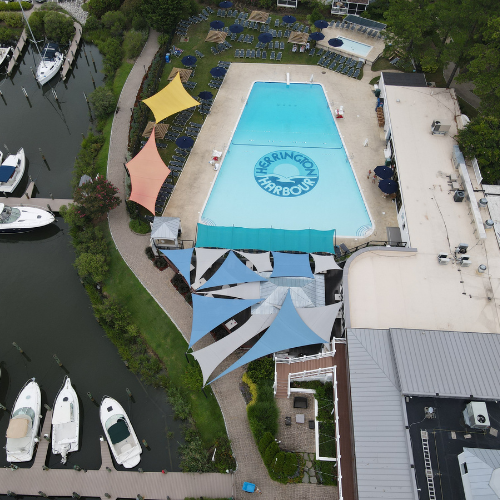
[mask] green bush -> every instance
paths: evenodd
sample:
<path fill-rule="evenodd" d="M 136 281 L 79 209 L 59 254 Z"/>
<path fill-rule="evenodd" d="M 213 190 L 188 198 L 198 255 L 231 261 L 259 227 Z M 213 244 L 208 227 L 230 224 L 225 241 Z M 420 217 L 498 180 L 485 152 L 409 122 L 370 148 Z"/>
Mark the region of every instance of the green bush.
<path fill-rule="evenodd" d="M 214 444 L 215 450 L 215 460 L 214 464 L 219 473 L 224 473 L 229 470 L 236 470 L 236 462 L 232 453 L 230 442 L 226 435 L 218 438 Z"/>
<path fill-rule="evenodd" d="M 151 228 L 150 224 L 139 219 L 134 219 L 129 222 L 129 225 L 130 229 L 136 233 L 142 234 L 146 234 L 150 232 L 151 232 Z"/>
<path fill-rule="evenodd" d="M 20 13 L 10 12 L 0 12 L 0 21 L 3 21 L 6 25 L 7 27 L 18 28 L 22 28 L 24 24 L 23 18 L 21 14 Z"/>
<path fill-rule="evenodd" d="M 101 18 L 101 23 L 105 28 L 110 29 L 116 25 L 123 30 L 126 24 L 126 18 L 124 14 L 120 11 L 109 11 L 104 14 Z"/>
<path fill-rule="evenodd" d="M 16 32 L 13 29 L 5 27 L 0 27 L 0 42 L 4 43 L 9 42 L 17 38 Z"/>
<path fill-rule="evenodd" d="M 274 437 L 273 436 L 270 432 L 266 432 L 262 437 L 259 442 L 258 444 L 258 448 L 261 455 L 263 455 L 268 446 L 274 441 Z"/>
<path fill-rule="evenodd" d="M 133 30 L 129 30 L 125 35 L 123 44 L 123 48 L 126 58 L 133 59 L 137 57 L 140 53 L 145 42 L 145 38 L 142 32 Z"/>
<path fill-rule="evenodd" d="M 18 2 L 12 2 L 8 3 L 0 3 L 0 11 L 21 11 L 21 8 Z M 26 10 L 30 10 L 33 6 L 30 2 L 22 1 L 21 4 L 23 9 Z"/>
<path fill-rule="evenodd" d="M 265 357 L 253 361 L 248 365 L 247 372 L 252 381 L 258 385 L 263 381 L 274 382 L 274 372 L 275 368 L 273 359 Z"/>
<path fill-rule="evenodd" d="M 171 387 L 168 391 L 168 400 L 172 407 L 174 411 L 174 415 L 176 419 L 186 420 L 190 417 L 191 413 L 191 407 L 189 401 L 185 398 L 180 389 L 175 387 Z"/>
<path fill-rule="evenodd" d="M 141 15 L 137 15 L 133 18 L 132 23 L 132 28 L 137 31 L 143 31 L 147 30 L 148 26 L 147 22 Z"/>
<path fill-rule="evenodd" d="M 89 15 L 86 21 L 85 26 L 85 30 L 88 31 L 93 31 L 98 30 L 102 28 L 102 23 L 95 16 L 91 15 Z"/>
<path fill-rule="evenodd" d="M 123 53 L 120 39 L 114 38 L 108 38 L 103 41 L 97 41 L 97 44 L 100 51 L 104 56 L 103 62 L 104 64 L 104 71 L 105 77 L 109 79 L 113 77 L 116 71 L 121 64 L 122 63 Z"/>
<path fill-rule="evenodd" d="M 267 431 L 274 435 L 277 433 L 279 412 L 275 402 L 269 401 L 261 401 L 260 393 L 256 403 L 247 407 L 247 411 L 250 427 L 257 443 Z"/>
<path fill-rule="evenodd" d="M 273 440 L 269 446 L 266 449 L 263 457 L 266 467 L 270 466 L 274 460 L 276 456 L 280 451 L 278 444 Z"/>
<path fill-rule="evenodd" d="M 189 390 L 196 391 L 200 391 L 203 386 L 203 377 L 201 369 L 198 363 L 195 359 L 191 359 L 185 371 L 184 376 L 184 381 L 186 386 Z"/>
<path fill-rule="evenodd" d="M 315 460 L 313 463 L 317 478 L 319 483 L 325 485 L 337 485 L 337 475 L 336 471 L 335 462 L 321 461 Z"/>
<path fill-rule="evenodd" d="M 215 472 L 215 467 L 209 457 L 207 452 L 203 447 L 201 438 L 198 432 L 195 428 L 187 428 L 184 432 L 185 445 L 179 446 L 179 453 L 181 458 L 180 465 L 184 472 Z"/>
<path fill-rule="evenodd" d="M 110 11 L 114 11 L 120 8 L 121 0 L 89 0 L 85 5 L 87 11 L 92 15 L 100 19 L 106 12 Z"/>
<path fill-rule="evenodd" d="M 45 13 L 44 20 L 44 27 L 46 38 L 65 44 L 70 42 L 74 36 L 75 30 L 72 19 L 65 15 L 54 11 L 49 11 Z"/>
<path fill-rule="evenodd" d="M 116 108 L 117 99 L 110 88 L 99 86 L 89 95 L 89 99 L 95 114 L 98 119 L 106 118 L 109 114 L 113 113 Z"/>

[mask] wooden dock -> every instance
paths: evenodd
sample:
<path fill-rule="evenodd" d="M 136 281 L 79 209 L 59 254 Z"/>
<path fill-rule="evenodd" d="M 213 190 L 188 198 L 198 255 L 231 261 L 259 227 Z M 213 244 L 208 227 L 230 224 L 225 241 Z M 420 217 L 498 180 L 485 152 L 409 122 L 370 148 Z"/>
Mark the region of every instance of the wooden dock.
<path fill-rule="evenodd" d="M 24 29 L 18 42 L 14 50 L 8 65 L 7 70 L 7 75 L 10 76 L 13 70 L 17 63 L 18 58 L 21 56 L 23 50 L 27 40 L 27 36 L 26 29 Z"/>
<path fill-rule="evenodd" d="M 81 38 L 82 32 L 82 28 L 80 24 L 74 21 L 75 34 L 71 44 L 67 52 L 66 57 L 61 70 L 61 76 L 63 80 L 65 80 L 69 71 L 71 68 L 73 63 L 76 58 L 76 54 L 78 49 Z"/>
<path fill-rule="evenodd" d="M 47 411 L 33 465 L 32 468 L 0 469 L 0 494 L 5 494 L 9 491 L 16 495 L 23 495 L 57 497 L 71 497 L 75 493 L 83 497 L 94 497 L 113 500 L 117 498 L 137 498 L 138 494 L 146 499 L 171 500 L 182 500 L 187 497 L 228 498 L 234 496 L 233 487 L 233 474 L 205 473 L 181 473 L 169 472 L 165 474 L 159 472 L 117 471 L 114 467 L 107 441 L 101 441 L 101 450 L 102 464 L 100 470 L 43 469 L 47 455 L 49 443 L 43 436 L 50 435 L 52 412 Z"/>
<path fill-rule="evenodd" d="M 33 198 L 32 195 L 35 184 L 31 181 L 22 197 L 18 198 L 10 197 L 0 197 L 0 202 L 4 202 L 10 206 L 18 206 L 37 207 L 50 210 L 52 212 L 59 212 L 62 205 L 67 205 L 74 203 L 74 199 L 64 199 L 42 198 Z"/>

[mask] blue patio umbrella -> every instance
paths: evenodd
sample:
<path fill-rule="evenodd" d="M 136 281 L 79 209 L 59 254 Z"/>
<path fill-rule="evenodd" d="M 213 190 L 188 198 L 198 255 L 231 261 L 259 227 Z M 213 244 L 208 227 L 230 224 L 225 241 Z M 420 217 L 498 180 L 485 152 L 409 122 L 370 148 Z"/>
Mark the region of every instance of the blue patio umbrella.
<path fill-rule="evenodd" d="M 225 75 L 227 71 L 227 70 L 221 67 L 215 67 L 210 70 L 210 74 L 214 77 L 221 77 Z"/>
<path fill-rule="evenodd" d="M 389 179 L 394 175 L 394 171 L 389 167 L 384 165 L 380 166 L 377 166 L 374 170 L 375 175 L 376 175 L 381 179 Z"/>
<path fill-rule="evenodd" d="M 270 33 L 262 33 L 258 36 L 258 40 L 263 43 L 267 43 L 271 41 L 273 39 L 273 35 Z"/>
<path fill-rule="evenodd" d="M 175 142 L 178 147 L 182 149 L 188 149 L 192 147 L 194 143 L 194 140 L 190 137 L 186 136 L 182 136 L 178 138 L 177 138 Z"/>
<path fill-rule="evenodd" d="M 324 39 L 325 37 L 326 36 L 319 32 L 314 32 L 310 34 L 309 38 L 310 40 L 319 41 Z"/>
<path fill-rule="evenodd" d="M 223 9 L 227 9 L 231 7 L 232 7 L 233 3 L 230 1 L 223 1 L 219 3 L 219 7 Z"/>
<path fill-rule="evenodd" d="M 379 187 L 383 193 L 387 194 L 391 194 L 395 193 L 398 189 L 398 184 L 396 181 L 389 179 L 384 179 L 379 182 Z"/>
<path fill-rule="evenodd" d="M 188 66 L 192 66 L 196 64 L 197 60 L 196 56 L 188 55 L 184 57 L 183 57 L 181 61 L 183 65 Z"/>
<path fill-rule="evenodd" d="M 335 47 L 339 47 L 343 45 L 343 41 L 337 38 L 333 38 L 328 41 L 328 43 L 329 45 Z"/>
<path fill-rule="evenodd" d="M 232 33 L 241 33 L 244 29 L 245 28 L 241 25 L 237 24 L 234 24 L 230 26 L 229 29 L 231 32 Z"/>
<path fill-rule="evenodd" d="M 327 22 L 323 20 L 318 20 L 314 22 L 315 27 L 320 28 L 318 29 L 323 29 L 327 27 L 328 27 L 328 22 Z"/>
<path fill-rule="evenodd" d="M 288 15 L 286 15 L 282 17 L 283 22 L 287 24 L 291 24 L 296 22 L 296 18 L 294 16 Z"/>
<path fill-rule="evenodd" d="M 212 98 L 213 96 L 214 95 L 210 92 L 208 91 L 203 91 L 198 94 L 198 95 L 200 99 L 204 100 L 208 100 Z"/>
<path fill-rule="evenodd" d="M 210 23 L 210 27 L 215 30 L 219 30 L 221 29 L 225 26 L 224 22 L 223 22 L 219 20 L 215 20 Z"/>

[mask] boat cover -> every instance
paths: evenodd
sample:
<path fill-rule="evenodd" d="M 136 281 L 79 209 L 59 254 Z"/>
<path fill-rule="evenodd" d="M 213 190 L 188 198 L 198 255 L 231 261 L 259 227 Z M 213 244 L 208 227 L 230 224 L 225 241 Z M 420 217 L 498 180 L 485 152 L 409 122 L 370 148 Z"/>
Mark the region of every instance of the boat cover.
<path fill-rule="evenodd" d="M 3 165 L 1 166 L 0 167 L 0 182 L 7 182 L 12 176 L 15 171 L 15 166 Z"/>
<path fill-rule="evenodd" d="M 29 428 L 30 418 L 26 415 L 20 415 L 10 420 L 8 428 L 6 433 L 6 437 L 13 439 L 23 438 L 27 436 Z"/>
<path fill-rule="evenodd" d="M 116 423 L 109 427 L 108 432 L 109 436 L 113 445 L 121 442 L 125 440 L 130 434 L 130 432 L 126 422 L 124 418 L 119 418 Z"/>

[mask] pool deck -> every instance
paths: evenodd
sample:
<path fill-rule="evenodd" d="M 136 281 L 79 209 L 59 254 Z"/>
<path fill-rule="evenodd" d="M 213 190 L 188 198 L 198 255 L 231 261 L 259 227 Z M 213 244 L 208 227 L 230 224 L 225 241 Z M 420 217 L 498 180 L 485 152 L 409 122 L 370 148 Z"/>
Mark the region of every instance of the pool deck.
<path fill-rule="evenodd" d="M 332 111 L 343 105 L 345 117 L 336 121 L 375 228 L 374 232 L 367 238 L 338 239 L 337 243 L 345 242 L 350 248 L 370 240 L 383 241 L 387 240 L 386 227 L 397 226 L 395 203 L 383 197 L 381 192 L 368 176 L 368 171 L 384 162 L 383 150 L 385 145 L 375 114 L 376 99 L 368 82 L 374 76 L 368 67 L 363 80 L 356 80 L 316 66 L 232 63 L 199 136 L 188 159 L 164 214 L 166 216 L 182 217 L 183 239 L 196 241 L 196 226 L 217 174 L 210 164 L 213 148 L 225 154 L 252 85 L 258 74 L 258 81 L 277 81 L 286 82 L 286 73 L 290 73 L 290 82 L 309 82 L 312 74 L 314 82 L 323 84 Z M 367 138 L 368 145 L 363 147 Z"/>

